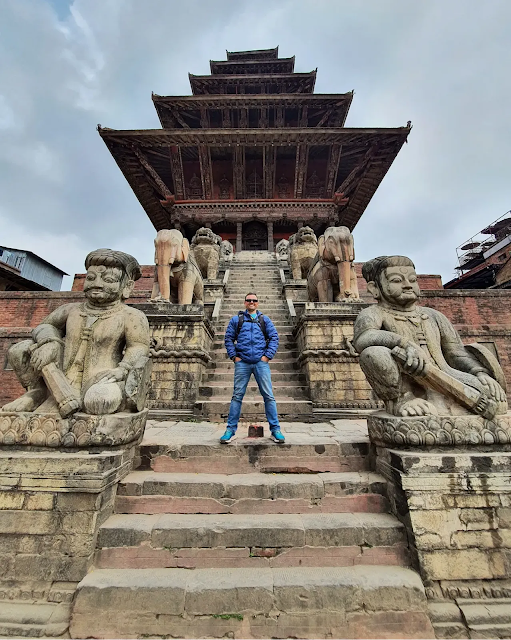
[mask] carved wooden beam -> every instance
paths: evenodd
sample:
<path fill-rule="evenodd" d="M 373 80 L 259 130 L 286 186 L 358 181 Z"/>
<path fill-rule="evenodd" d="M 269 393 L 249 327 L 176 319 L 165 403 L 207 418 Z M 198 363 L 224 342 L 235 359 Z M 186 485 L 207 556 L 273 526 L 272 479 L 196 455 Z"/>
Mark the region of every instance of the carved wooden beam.
<path fill-rule="evenodd" d="M 199 157 L 201 173 L 202 187 L 204 199 L 211 200 L 213 195 L 212 167 L 210 151 L 209 147 L 205 145 L 199 145 L 198 149 L 199 151 Z"/>
<path fill-rule="evenodd" d="M 342 146 L 338 144 L 335 144 L 331 146 L 329 159 L 328 162 L 326 174 L 326 178 L 325 197 L 333 197 L 335 190 L 335 183 L 338 170 Z"/>
<path fill-rule="evenodd" d="M 226 108 L 222 109 L 222 127 L 225 128 L 231 128 L 231 115 L 230 110 L 229 108 Z"/>
<path fill-rule="evenodd" d="M 147 172 L 151 177 L 155 184 L 163 199 L 170 200 L 173 198 L 173 195 L 160 177 L 156 171 L 149 162 L 145 155 L 138 149 L 134 146 L 133 150 L 137 158 L 142 166 Z"/>
<path fill-rule="evenodd" d="M 294 198 L 302 198 L 304 189 L 305 177 L 307 169 L 308 155 L 309 147 L 305 144 L 298 144 L 296 148 L 295 178 L 294 193 Z"/>
<path fill-rule="evenodd" d="M 202 107 L 200 110 L 200 120 L 201 128 L 205 129 L 209 128 L 209 123 L 208 112 L 206 108 Z"/>
<path fill-rule="evenodd" d="M 274 146 L 264 146 L 263 163 L 264 197 L 267 199 L 273 199 L 276 168 L 276 151 Z"/>
<path fill-rule="evenodd" d="M 306 105 L 301 108 L 301 110 L 299 122 L 299 126 L 302 127 L 306 128 L 308 123 L 308 106 Z"/>
<path fill-rule="evenodd" d="M 278 128 L 283 128 L 285 125 L 285 112 L 283 107 L 277 107 L 276 109 L 275 126 Z"/>
<path fill-rule="evenodd" d="M 235 147 L 234 156 L 234 165 L 233 169 L 234 183 L 234 197 L 237 199 L 243 199 L 245 196 L 245 150 L 243 146 L 239 145 Z"/>
<path fill-rule="evenodd" d="M 239 127 L 242 128 L 247 128 L 248 126 L 248 108 L 241 108 L 239 112 Z"/>
<path fill-rule="evenodd" d="M 320 120 L 317 124 L 316 127 L 320 127 L 323 126 L 328 119 L 332 113 L 333 112 L 333 108 L 326 110 L 324 114 Z"/>
<path fill-rule="evenodd" d="M 179 146 L 173 145 L 170 148 L 170 159 L 173 181 L 175 190 L 176 200 L 185 200 L 184 183 L 184 178 L 182 158 Z"/>
<path fill-rule="evenodd" d="M 260 110 L 259 127 L 262 128 L 267 128 L 269 123 L 268 116 L 268 109 L 265 107 L 261 107 Z"/>

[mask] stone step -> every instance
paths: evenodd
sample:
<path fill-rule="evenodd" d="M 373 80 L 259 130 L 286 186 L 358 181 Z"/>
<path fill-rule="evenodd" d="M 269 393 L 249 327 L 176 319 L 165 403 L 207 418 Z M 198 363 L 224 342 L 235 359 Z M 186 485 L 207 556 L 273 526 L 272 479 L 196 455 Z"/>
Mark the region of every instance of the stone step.
<path fill-rule="evenodd" d="M 312 402 L 306 399 L 301 400 L 290 397 L 278 397 L 277 408 L 279 419 L 290 419 L 312 414 Z M 222 419 L 227 417 L 229 410 L 231 396 L 226 396 L 208 400 L 202 399 L 197 400 L 195 407 L 203 416 L 210 418 L 214 417 Z M 243 419 L 261 419 L 265 416 L 264 407 L 264 403 L 262 398 L 258 399 L 246 398 L 243 403 L 242 411 L 241 415 Z"/>
<path fill-rule="evenodd" d="M 228 379 L 231 391 L 234 377 L 234 367 L 229 369 L 218 367 L 214 371 L 205 375 L 202 382 L 205 384 L 216 381 L 225 381 L 226 377 Z M 272 371 L 272 383 L 285 381 L 286 382 L 297 382 L 302 384 L 306 382 L 306 375 L 295 371 L 282 372 L 276 371 Z"/>
<path fill-rule="evenodd" d="M 147 432 L 140 449 L 140 456 L 143 468 L 157 472 L 176 473 L 238 474 L 247 473 L 303 473 L 368 471 L 370 466 L 368 442 L 345 442 L 319 435 L 312 437 L 299 433 L 282 431 L 286 434 L 286 444 L 276 444 L 268 438 L 247 438 L 247 427 L 240 427 L 236 436 L 229 444 L 219 444 L 219 438 L 225 428 L 219 424 L 217 429 L 198 426 L 194 429 L 187 426 L 182 435 L 176 435 L 171 431 L 161 430 Z M 294 401 L 292 405 L 309 404 L 302 401 Z M 244 407 L 255 404 L 247 401 L 243 403 Z M 263 405 L 262 399 L 258 404 Z"/>
<path fill-rule="evenodd" d="M 68 629 L 71 612 L 71 605 L 67 603 L 55 603 L 29 599 L 20 601 L 10 600 L 0 602 L 0 636 L 5 637 L 50 637 L 63 636 Z"/>
<path fill-rule="evenodd" d="M 282 383 L 281 385 L 273 384 L 274 396 L 278 402 L 281 397 L 285 398 L 308 399 L 308 387 Z M 233 386 L 225 386 L 225 383 L 217 382 L 219 383 L 212 383 L 199 387 L 199 401 L 211 398 L 216 398 L 221 397 L 223 398 L 232 396 Z M 261 398 L 261 394 L 257 385 L 248 385 L 245 396 L 247 400 L 253 398 Z"/>
<path fill-rule="evenodd" d="M 116 513 L 144 513 L 148 514 L 167 513 L 330 513 L 379 513 L 386 512 L 388 505 L 386 498 L 386 483 L 382 476 L 369 472 L 358 472 L 307 474 L 200 474 L 156 473 L 152 471 L 133 471 L 118 486 L 115 509 Z"/>
<path fill-rule="evenodd" d="M 427 603 L 424 588 L 418 574 L 408 568 L 396 567 L 357 566 L 344 568 L 230 569 L 200 569 L 193 571 L 181 569 L 95 570 L 84 578 L 78 588 L 70 631 L 73 638 L 118 638 L 154 637 L 209 638 L 336 638 L 434 638 L 434 633 L 427 614 Z"/>
<path fill-rule="evenodd" d="M 298 355 L 296 351 L 288 351 L 282 350 L 282 352 L 278 351 L 275 357 L 270 364 L 271 371 L 280 371 L 295 370 L 299 371 L 299 366 L 296 361 Z M 234 363 L 228 358 L 226 353 L 222 350 L 220 353 L 212 352 L 211 355 L 215 358 L 216 362 L 212 360 L 208 365 L 207 369 L 214 369 L 218 366 L 219 369 L 225 369 L 234 371 Z"/>
<path fill-rule="evenodd" d="M 184 567 L 191 568 L 224 567 L 345 566 L 357 564 L 377 564 L 404 565 L 408 563 L 404 526 L 393 516 L 383 513 L 359 513 L 256 514 L 216 514 L 114 514 L 99 529 L 94 565 L 98 568 L 145 568 Z"/>

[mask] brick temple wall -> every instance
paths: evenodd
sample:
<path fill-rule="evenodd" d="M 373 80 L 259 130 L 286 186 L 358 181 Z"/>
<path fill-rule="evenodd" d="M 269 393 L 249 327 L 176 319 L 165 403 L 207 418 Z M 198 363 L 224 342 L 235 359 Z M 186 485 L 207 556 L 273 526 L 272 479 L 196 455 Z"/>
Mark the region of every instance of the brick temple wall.
<path fill-rule="evenodd" d="M 419 280 L 423 293 L 422 304 L 439 310 L 451 320 L 460 333 L 464 342 L 481 342 L 496 350 L 511 390 L 511 290 L 446 290 L 434 287 L 441 281 L 438 276 L 421 275 Z M 42 321 L 46 315 L 58 306 L 82 299 L 83 294 L 76 290 L 69 292 L 0 292 L 0 406 L 22 394 L 22 389 L 12 371 L 7 370 L 6 352 L 10 345 L 29 336 L 30 330 Z M 138 289 L 128 302 L 145 302 L 150 292 Z M 148 282 L 145 275 L 151 267 L 144 267 L 144 276 L 138 283 Z M 362 280 L 358 282 L 362 293 L 365 289 Z M 77 276 L 75 284 L 80 281 Z"/>

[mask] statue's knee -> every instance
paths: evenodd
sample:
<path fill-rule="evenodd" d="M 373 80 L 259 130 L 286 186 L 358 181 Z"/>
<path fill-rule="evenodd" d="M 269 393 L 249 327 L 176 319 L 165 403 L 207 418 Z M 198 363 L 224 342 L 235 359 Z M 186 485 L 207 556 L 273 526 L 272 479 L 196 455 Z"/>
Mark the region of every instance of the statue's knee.
<path fill-rule="evenodd" d="M 83 404 L 85 412 L 94 415 L 112 414 L 118 411 L 123 401 L 123 394 L 119 384 L 114 382 L 110 383 L 100 383 L 91 386 L 84 395 Z"/>
<path fill-rule="evenodd" d="M 390 350 L 386 347 L 380 346 L 371 346 L 364 349 L 360 355 L 360 364 L 363 369 L 366 367 L 372 369 L 378 369 L 382 368 L 387 369 L 391 363 L 394 363 Z"/>
<path fill-rule="evenodd" d="M 8 350 L 7 357 L 10 367 L 16 372 L 29 366 L 31 353 L 30 349 L 34 343 L 31 339 L 25 340 L 12 345 Z"/>

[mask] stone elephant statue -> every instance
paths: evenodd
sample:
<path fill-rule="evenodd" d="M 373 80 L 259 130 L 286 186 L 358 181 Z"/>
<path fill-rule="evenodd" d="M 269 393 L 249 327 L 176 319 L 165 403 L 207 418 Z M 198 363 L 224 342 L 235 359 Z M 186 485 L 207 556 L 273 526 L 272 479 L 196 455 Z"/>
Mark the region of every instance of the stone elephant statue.
<path fill-rule="evenodd" d="M 192 240 L 191 247 L 192 252 L 203 278 L 210 280 L 216 279 L 218 275 L 220 256 L 221 238 L 210 229 L 203 226 L 197 231 Z"/>
<path fill-rule="evenodd" d="M 318 254 L 318 242 L 315 234 L 312 228 L 307 226 L 301 228 L 289 238 L 289 261 L 293 279 L 302 279 L 307 278 L 307 275 Z"/>
<path fill-rule="evenodd" d="M 172 301 L 181 304 L 189 304 L 195 302 L 203 305 L 204 290 L 202 276 L 190 249 L 188 240 L 176 229 L 169 230 L 165 229 L 158 231 L 155 241 L 155 273 L 151 301 L 156 302 L 163 301 L 168 302 Z"/>
<path fill-rule="evenodd" d="M 353 236 L 347 227 L 342 226 L 338 227 L 328 227 L 318 241 L 318 255 L 315 262 L 309 272 L 307 282 L 309 300 L 323 302 L 344 301 L 352 301 L 359 300 L 359 295 L 356 275 L 353 263 L 355 257 Z"/>

